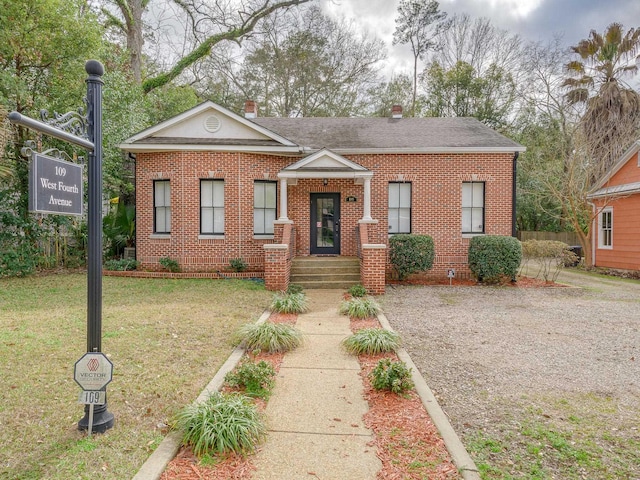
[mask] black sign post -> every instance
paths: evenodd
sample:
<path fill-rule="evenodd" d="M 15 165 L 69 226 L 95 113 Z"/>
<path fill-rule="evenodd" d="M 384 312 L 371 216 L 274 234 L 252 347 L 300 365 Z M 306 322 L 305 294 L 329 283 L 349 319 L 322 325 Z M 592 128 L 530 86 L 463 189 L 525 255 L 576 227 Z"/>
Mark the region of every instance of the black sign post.
<path fill-rule="evenodd" d="M 87 115 L 84 117 L 73 112 L 63 115 L 56 115 L 55 119 L 46 123 L 35 120 L 15 112 L 9 114 L 9 121 L 85 148 L 89 150 L 88 173 L 88 206 L 87 211 L 88 233 L 87 286 L 88 290 L 87 315 L 87 353 L 101 352 L 102 308 L 102 125 L 102 92 L 104 68 L 99 61 L 90 60 L 85 63 L 87 90 Z M 85 404 L 85 415 L 78 423 L 79 430 L 87 430 L 91 424 L 91 432 L 103 433 L 114 425 L 114 415 L 107 410 L 106 393 L 105 403 L 94 407 Z M 64 183 L 63 189 L 74 189 Z M 60 200 L 64 204 L 70 200 Z M 93 414 L 90 422 L 90 410 Z"/>

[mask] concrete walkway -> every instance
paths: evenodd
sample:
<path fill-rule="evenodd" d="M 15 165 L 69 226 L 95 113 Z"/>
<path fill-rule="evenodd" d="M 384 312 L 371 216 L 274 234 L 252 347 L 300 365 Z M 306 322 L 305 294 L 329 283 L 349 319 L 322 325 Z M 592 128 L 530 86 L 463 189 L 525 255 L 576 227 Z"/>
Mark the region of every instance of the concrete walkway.
<path fill-rule="evenodd" d="M 305 291 L 310 305 L 309 313 L 299 315 L 296 326 L 305 335 L 305 344 L 284 357 L 273 393 L 267 405 L 266 412 L 269 431 L 265 442 L 260 448 L 253 462 L 257 469 L 252 476 L 253 480 L 344 479 L 373 480 L 382 466 L 372 442 L 375 435 L 363 425 L 363 416 L 368 410 L 368 405 L 363 396 L 363 385 L 357 358 L 345 353 L 340 346 L 341 340 L 351 334 L 348 317 L 337 314 L 343 290 L 309 290 Z M 397 356 L 411 368 L 416 390 L 429 415 L 440 433 L 455 464 L 465 480 L 480 480 L 478 471 L 423 378 L 404 349 L 398 349 Z M 168 435 L 136 474 L 132 480 L 158 480 L 168 463 L 175 455 L 180 445 L 180 434 L 174 431 Z M 213 392 L 222 388 L 225 374 L 233 369 L 242 358 L 243 350 L 237 347 L 198 398 L 197 402 L 203 401 Z M 383 328 L 391 329 L 384 313 L 377 316 Z M 264 321 L 269 317 L 266 311 L 259 321 Z"/>
<path fill-rule="evenodd" d="M 310 312 L 299 315 L 296 326 L 305 336 L 305 345 L 286 355 L 280 369 L 275 388 L 266 409 L 269 432 L 266 441 L 255 458 L 256 471 L 253 476 L 256 480 L 275 479 L 337 479 L 356 478 L 360 480 L 374 479 L 381 466 L 374 447 L 369 445 L 373 439 L 373 433 L 364 426 L 362 418 L 369 408 L 363 397 L 363 384 L 359 375 L 360 367 L 356 357 L 345 354 L 340 345 L 341 340 L 350 334 L 349 319 L 336 311 L 342 300 L 340 290 L 308 290 L 306 293 L 310 303 Z"/>

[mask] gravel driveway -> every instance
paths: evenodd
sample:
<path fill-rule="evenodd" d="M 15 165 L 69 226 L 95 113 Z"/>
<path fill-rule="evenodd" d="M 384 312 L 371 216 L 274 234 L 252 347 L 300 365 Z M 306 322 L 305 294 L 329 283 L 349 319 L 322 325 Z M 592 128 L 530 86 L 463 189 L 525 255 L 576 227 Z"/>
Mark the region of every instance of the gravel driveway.
<path fill-rule="evenodd" d="M 640 478 L 640 349 L 640 283 L 594 277 L 580 273 L 564 272 L 558 281 L 571 284 L 574 288 L 520 288 L 508 287 L 390 286 L 381 302 L 392 327 L 401 334 L 405 346 L 472 455 L 485 471 L 485 478 L 502 478 L 509 475 L 519 478 Z M 547 447 L 549 432 L 559 433 L 571 449 L 583 448 L 589 459 L 582 462 Z M 540 468 L 541 476 L 531 476 L 532 462 Z"/>

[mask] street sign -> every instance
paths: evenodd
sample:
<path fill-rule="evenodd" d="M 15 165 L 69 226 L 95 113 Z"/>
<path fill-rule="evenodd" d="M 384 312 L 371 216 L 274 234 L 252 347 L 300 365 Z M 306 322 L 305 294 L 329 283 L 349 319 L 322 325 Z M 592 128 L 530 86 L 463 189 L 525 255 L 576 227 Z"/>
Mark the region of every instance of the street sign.
<path fill-rule="evenodd" d="M 29 170 L 29 210 L 35 212 L 82 216 L 83 212 L 83 166 L 51 157 L 38 153 L 34 153 Z"/>
<path fill-rule="evenodd" d="M 106 386 L 112 379 L 113 369 L 113 365 L 109 359 L 101 352 L 87 353 L 80 358 L 76 363 L 74 367 L 74 379 L 84 390 L 91 391 L 95 391 L 100 390 Z"/>
<path fill-rule="evenodd" d="M 106 401 L 106 391 L 91 391 L 83 390 L 79 396 L 78 402 L 82 404 L 93 405 L 103 405 Z"/>

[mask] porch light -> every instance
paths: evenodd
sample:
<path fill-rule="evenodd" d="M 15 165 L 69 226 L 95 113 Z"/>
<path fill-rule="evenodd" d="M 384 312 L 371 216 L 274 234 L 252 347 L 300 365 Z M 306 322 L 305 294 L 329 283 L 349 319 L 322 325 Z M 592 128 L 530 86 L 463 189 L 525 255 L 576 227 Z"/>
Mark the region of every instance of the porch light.
<path fill-rule="evenodd" d="M 323 185 L 326 186 L 328 185 L 328 180 L 327 178 L 323 178 Z"/>

